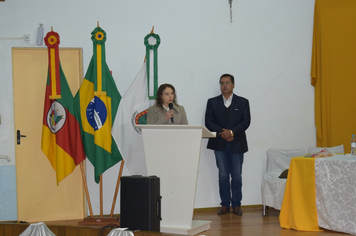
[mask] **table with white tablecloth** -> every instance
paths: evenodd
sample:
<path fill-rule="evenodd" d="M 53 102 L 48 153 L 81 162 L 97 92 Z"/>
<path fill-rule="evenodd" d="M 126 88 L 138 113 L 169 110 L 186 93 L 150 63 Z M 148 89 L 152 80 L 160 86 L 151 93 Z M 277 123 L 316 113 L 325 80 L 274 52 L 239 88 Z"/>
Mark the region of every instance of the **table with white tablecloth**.
<path fill-rule="evenodd" d="M 316 204 L 318 216 L 318 225 L 323 228 L 352 234 L 356 234 L 356 156 L 346 155 L 339 155 L 328 158 L 317 158 L 315 161 L 315 176 L 316 198 Z"/>
<path fill-rule="evenodd" d="M 293 229 L 304 231 L 314 231 L 319 230 L 319 227 L 327 229 L 356 235 L 356 156 L 348 155 L 336 155 L 332 157 L 320 158 L 306 158 L 302 157 L 292 158 L 289 171 L 280 217 L 280 223 L 282 228 Z"/>

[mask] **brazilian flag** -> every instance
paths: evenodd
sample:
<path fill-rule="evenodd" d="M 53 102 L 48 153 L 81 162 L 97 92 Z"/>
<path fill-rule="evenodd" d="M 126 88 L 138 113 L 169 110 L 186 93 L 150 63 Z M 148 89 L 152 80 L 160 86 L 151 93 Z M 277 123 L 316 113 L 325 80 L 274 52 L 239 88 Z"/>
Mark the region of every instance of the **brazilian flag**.
<path fill-rule="evenodd" d="M 111 131 L 121 97 L 110 71 L 106 63 L 105 54 L 105 48 L 106 34 L 104 30 L 97 26 L 91 34 L 93 43 L 93 55 L 84 79 L 81 86 L 74 99 L 76 110 L 76 116 L 81 128 L 81 132 L 85 154 L 94 167 L 96 184 L 100 182 L 100 175 L 123 159 L 112 136 Z"/>

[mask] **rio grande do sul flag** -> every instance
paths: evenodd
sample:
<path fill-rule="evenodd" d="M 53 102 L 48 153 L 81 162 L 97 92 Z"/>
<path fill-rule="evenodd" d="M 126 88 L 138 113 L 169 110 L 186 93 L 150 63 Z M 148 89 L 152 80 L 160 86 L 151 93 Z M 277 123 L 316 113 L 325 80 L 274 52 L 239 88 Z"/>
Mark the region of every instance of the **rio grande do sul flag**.
<path fill-rule="evenodd" d="M 46 34 L 44 41 L 48 48 L 48 56 L 49 62 L 45 96 L 43 122 L 41 149 L 47 157 L 56 173 L 57 180 L 57 184 L 73 171 L 77 165 L 85 159 L 79 125 L 75 117 L 75 111 L 72 94 L 66 79 L 62 70 L 59 58 L 59 46 L 60 40 L 59 36 L 56 32 L 52 31 Z"/>
<path fill-rule="evenodd" d="M 105 60 L 105 48 L 106 34 L 104 30 L 97 26 L 92 33 L 93 49 L 93 54 L 84 79 L 81 86 L 74 99 L 75 103 L 77 120 L 80 124 L 82 137 L 85 153 L 92 164 L 94 168 L 94 174 L 96 183 L 100 183 L 100 175 L 117 163 L 122 160 L 121 155 L 111 134 L 112 126 L 121 98 L 113 78 Z"/>

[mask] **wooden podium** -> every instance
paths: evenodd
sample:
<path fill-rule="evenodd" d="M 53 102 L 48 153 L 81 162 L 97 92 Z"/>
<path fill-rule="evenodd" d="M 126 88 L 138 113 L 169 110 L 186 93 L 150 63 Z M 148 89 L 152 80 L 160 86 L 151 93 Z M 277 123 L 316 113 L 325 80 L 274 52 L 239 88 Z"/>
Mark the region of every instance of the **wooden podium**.
<path fill-rule="evenodd" d="M 147 170 L 148 175 L 154 175 L 160 178 L 160 188 L 162 197 L 161 206 L 161 213 L 162 219 L 160 228 L 161 232 L 168 233 L 190 235 L 194 235 L 206 230 L 210 229 L 210 221 L 192 220 L 194 208 L 197 179 L 202 138 L 212 138 L 216 137 L 216 133 L 208 131 L 204 126 L 196 125 L 137 125 L 142 131 Z"/>

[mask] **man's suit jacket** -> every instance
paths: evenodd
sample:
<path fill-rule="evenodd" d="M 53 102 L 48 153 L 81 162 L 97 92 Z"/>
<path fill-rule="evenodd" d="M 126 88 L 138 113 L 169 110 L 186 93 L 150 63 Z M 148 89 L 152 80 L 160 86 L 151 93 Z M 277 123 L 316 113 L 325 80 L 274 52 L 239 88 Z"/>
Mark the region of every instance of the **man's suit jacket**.
<path fill-rule="evenodd" d="M 248 151 L 246 136 L 245 132 L 249 126 L 251 118 L 250 115 L 249 101 L 242 97 L 233 94 L 231 105 L 229 106 L 230 112 L 229 118 L 227 123 L 224 101 L 222 95 L 212 98 L 208 99 L 205 117 L 205 124 L 207 128 L 212 132 L 217 132 L 217 138 L 210 138 L 208 142 L 207 148 L 215 150 L 222 150 L 226 147 L 227 141 L 218 135 L 222 130 L 223 128 L 228 129 L 233 131 L 234 135 L 234 139 L 231 143 L 230 147 L 231 152 L 236 153 L 244 153 Z"/>

